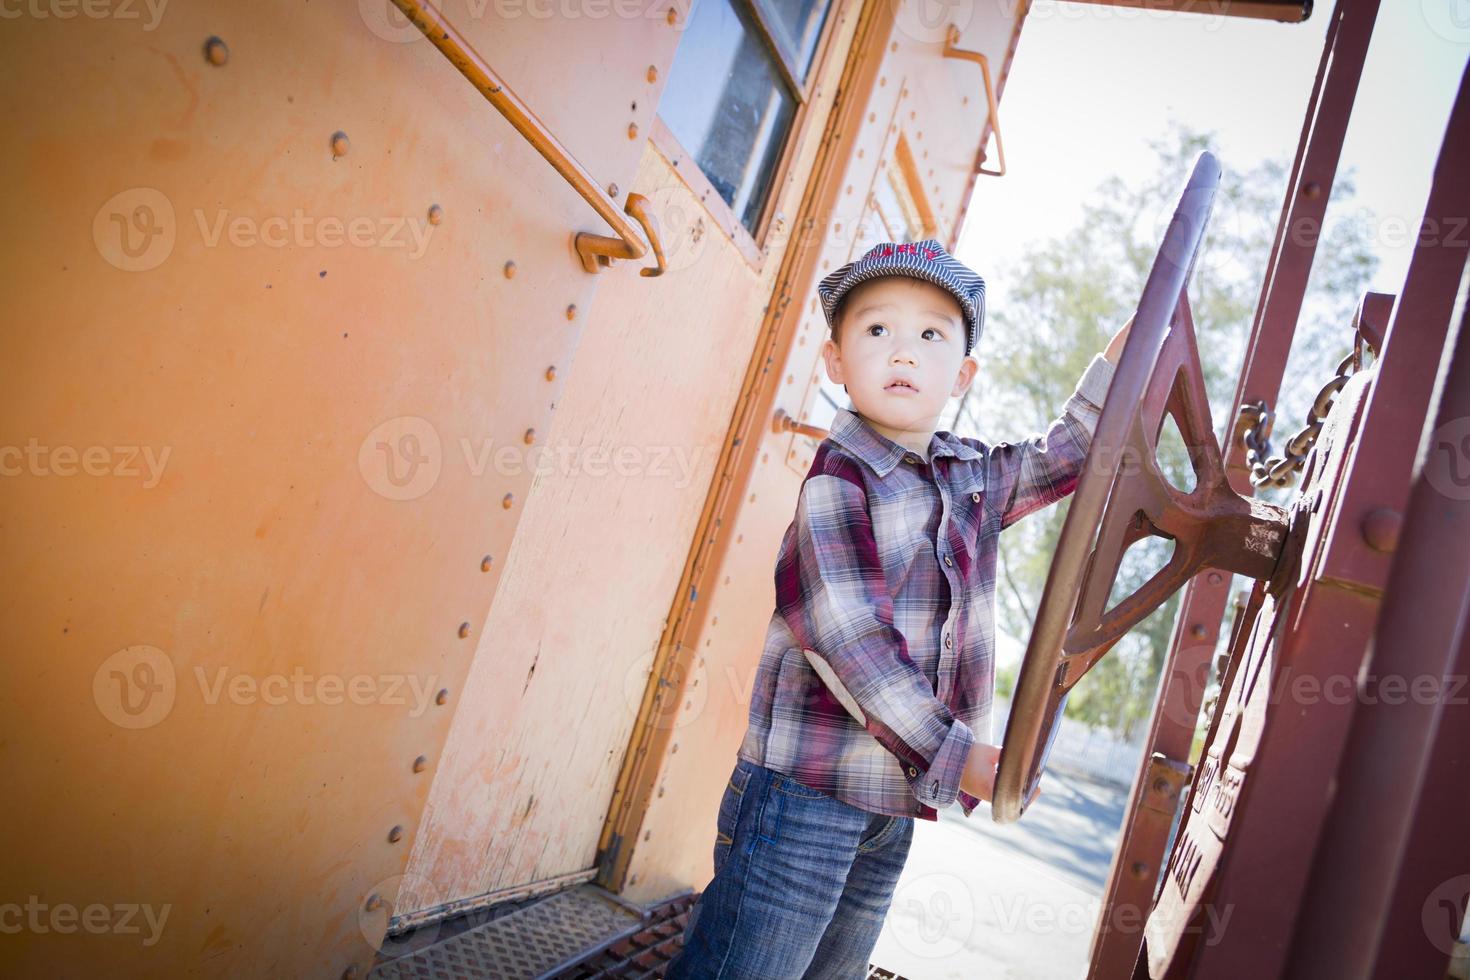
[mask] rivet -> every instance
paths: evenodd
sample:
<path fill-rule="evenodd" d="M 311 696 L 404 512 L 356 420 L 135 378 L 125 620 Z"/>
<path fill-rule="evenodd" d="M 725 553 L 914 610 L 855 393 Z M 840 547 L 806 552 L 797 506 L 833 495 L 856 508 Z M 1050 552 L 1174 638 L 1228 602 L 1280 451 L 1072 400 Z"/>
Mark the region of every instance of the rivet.
<path fill-rule="evenodd" d="M 342 131 L 338 131 L 331 136 L 331 147 L 334 157 L 342 157 L 350 150 L 350 142 L 346 134 Z"/>
<path fill-rule="evenodd" d="M 458 629 L 458 636 L 461 638 L 466 638 L 470 635 L 471 629 L 469 622 L 462 622 Z"/>
<path fill-rule="evenodd" d="M 670 754 L 676 754 L 678 750 L 678 744 L 674 743 L 671 747 Z"/>
<path fill-rule="evenodd" d="M 1202 624 L 1196 623 L 1191 628 L 1191 633 L 1194 638 L 1203 638 L 1207 633 L 1206 627 Z"/>
<path fill-rule="evenodd" d="M 1147 876 L 1149 868 L 1145 862 L 1134 861 L 1130 868 L 1131 872 L 1136 878 L 1143 879 Z"/>
<path fill-rule="evenodd" d="M 643 839 L 646 842 L 651 840 L 651 830 L 645 832 Z"/>
<path fill-rule="evenodd" d="M 364 905 L 365 910 L 369 912 L 374 912 L 383 906 L 383 900 L 379 894 L 374 893 L 369 896 Z"/>
<path fill-rule="evenodd" d="M 489 572 L 493 563 L 493 556 L 487 555 L 482 558 L 480 566 L 482 572 Z"/>
<path fill-rule="evenodd" d="M 1155 780 L 1153 787 L 1156 793 L 1164 793 L 1168 790 L 1169 785 L 1166 779 L 1160 777 Z"/>
<path fill-rule="evenodd" d="M 422 772 L 427 768 L 428 760 L 426 756 L 420 755 L 413 762 L 412 767 L 412 771 L 416 773 Z"/>
<path fill-rule="evenodd" d="M 608 187 L 608 194 L 614 198 L 618 198 L 619 190 L 617 183 L 611 183 Z"/>
<path fill-rule="evenodd" d="M 566 317 L 569 321 L 575 319 L 577 315 L 577 307 L 574 303 L 568 305 L 565 312 Z"/>
<path fill-rule="evenodd" d="M 671 26 L 676 23 L 677 19 L 676 9 L 671 6 L 666 15 L 666 23 Z"/>
<path fill-rule="evenodd" d="M 629 139 L 636 139 L 638 134 L 638 127 L 636 123 L 630 123 L 628 127 L 628 135 Z"/>
<path fill-rule="evenodd" d="M 1207 580 L 1210 585 L 1217 585 L 1221 583 L 1222 577 L 1219 572 L 1211 571 L 1213 572 L 1208 573 Z"/>
<path fill-rule="evenodd" d="M 388 839 L 389 843 L 397 843 L 403 838 L 403 827 L 400 825 L 396 825 L 389 830 Z"/>
<path fill-rule="evenodd" d="M 356 965 L 349 965 L 342 973 L 343 980 L 355 980 L 358 976 L 358 969 Z"/>
<path fill-rule="evenodd" d="M 229 56 L 229 49 L 225 42 L 217 36 L 211 36 L 206 41 L 204 47 L 204 54 L 208 63 L 217 66 L 222 66 L 227 63 Z"/>
<path fill-rule="evenodd" d="M 513 505 L 513 493 L 506 493 L 503 498 L 502 505 L 504 509 L 510 509 Z"/>
<path fill-rule="evenodd" d="M 1402 515 L 1396 510 L 1389 508 L 1375 508 L 1364 516 L 1361 529 L 1364 540 L 1373 549 L 1382 553 L 1391 553 L 1396 550 L 1402 523 Z"/>
<path fill-rule="evenodd" d="M 551 381 L 555 379 L 556 374 L 556 370 L 555 366 L 549 366 L 545 372 L 545 377 L 547 381 Z"/>
<path fill-rule="evenodd" d="M 654 65 L 650 65 L 647 70 L 646 78 L 649 83 L 656 83 L 658 76 L 658 68 Z"/>
<path fill-rule="evenodd" d="M 504 265 L 504 274 L 506 278 L 513 278 L 516 270 L 516 263 L 512 260 L 508 260 Z"/>
<path fill-rule="evenodd" d="M 1310 181 L 1303 185 L 1302 190 L 1303 195 L 1310 199 L 1314 199 L 1320 196 L 1321 192 L 1321 187 L 1319 183 L 1315 181 Z"/>
<path fill-rule="evenodd" d="M 629 880 L 629 885 L 636 885 L 640 877 L 636 874 L 633 874 Z"/>
<path fill-rule="evenodd" d="M 444 213 L 442 207 L 436 203 L 430 206 L 428 210 L 428 220 L 431 225 L 440 225 Z"/>
<path fill-rule="evenodd" d="M 528 428 L 523 437 L 523 442 L 528 445 L 535 443 L 535 432 L 534 428 Z"/>
<path fill-rule="evenodd" d="M 449 693 L 447 689 L 440 689 L 435 696 L 435 704 L 441 706 L 447 704 Z"/>

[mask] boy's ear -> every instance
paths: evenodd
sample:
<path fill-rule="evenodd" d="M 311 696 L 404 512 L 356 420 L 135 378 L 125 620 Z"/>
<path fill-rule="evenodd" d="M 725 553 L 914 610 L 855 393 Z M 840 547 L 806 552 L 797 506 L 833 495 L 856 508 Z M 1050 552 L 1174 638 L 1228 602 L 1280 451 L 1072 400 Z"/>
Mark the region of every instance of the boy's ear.
<path fill-rule="evenodd" d="M 840 358 L 840 350 L 830 337 L 824 341 L 821 352 L 826 368 L 828 376 L 834 383 L 843 384 L 844 380 L 842 366 Z"/>
<path fill-rule="evenodd" d="M 962 395 L 971 385 L 978 373 L 979 367 L 979 361 L 972 355 L 966 355 L 962 360 L 956 380 L 951 392 L 952 398 Z"/>

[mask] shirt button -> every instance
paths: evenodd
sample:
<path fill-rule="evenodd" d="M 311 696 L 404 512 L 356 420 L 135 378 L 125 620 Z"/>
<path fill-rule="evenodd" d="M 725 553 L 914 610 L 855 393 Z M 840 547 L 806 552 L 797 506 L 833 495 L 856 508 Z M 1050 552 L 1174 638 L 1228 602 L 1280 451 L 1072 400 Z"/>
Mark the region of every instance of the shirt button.
<path fill-rule="evenodd" d="M 949 554 L 944 557 L 945 564 L 951 566 L 954 564 Z"/>
<path fill-rule="evenodd" d="M 979 492 L 972 492 L 971 496 L 972 502 L 978 503 L 980 499 L 980 495 Z"/>
<path fill-rule="evenodd" d="M 918 463 L 920 458 L 911 453 L 905 456 L 905 460 L 910 463 Z"/>
<path fill-rule="evenodd" d="M 907 770 L 910 777 L 916 777 L 918 774 L 918 769 L 914 766 L 910 765 Z"/>
<path fill-rule="evenodd" d="M 945 644 L 946 648 L 952 648 L 952 635 L 945 635 Z"/>

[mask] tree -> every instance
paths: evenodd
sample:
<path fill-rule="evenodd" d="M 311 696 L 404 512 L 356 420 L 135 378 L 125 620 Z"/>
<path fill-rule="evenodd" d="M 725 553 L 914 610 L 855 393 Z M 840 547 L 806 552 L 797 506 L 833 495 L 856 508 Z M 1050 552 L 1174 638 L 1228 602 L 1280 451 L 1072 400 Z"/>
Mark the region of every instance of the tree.
<path fill-rule="evenodd" d="M 975 427 L 993 439 L 1017 437 L 1055 416 L 1089 360 L 1135 309 L 1162 235 L 1198 153 L 1216 144 L 1213 134 L 1176 125 L 1165 137 L 1150 143 L 1158 161 L 1146 181 L 1131 181 L 1116 175 L 1101 181 L 1076 230 L 1029 248 L 1002 274 L 1010 284 L 1008 304 L 990 312 L 980 371 L 966 407 L 983 406 L 979 415 L 967 410 L 955 428 Z M 1243 172 L 1226 167 L 1188 289 L 1217 442 L 1233 428 L 1236 412 L 1232 402 L 1286 187 L 1288 166 L 1268 159 Z M 1287 369 L 1271 442 L 1277 448 L 1304 423 L 1309 402 L 1352 345 L 1351 315 L 1378 262 L 1370 243 L 1370 217 L 1366 211 L 1346 212 L 1355 192 L 1352 173 L 1338 175 Z M 1069 697 L 1066 713 L 1090 724 L 1107 725 L 1127 740 L 1151 709 L 1181 594 L 1177 593 L 1133 629 L 1087 675 Z M 1001 539 L 996 612 L 1001 626 L 1018 637 L 1028 637 L 1070 498 L 1013 525 Z M 1126 553 L 1109 605 L 1132 592 L 1167 561 L 1172 545 L 1149 537 Z M 1176 486 L 1188 491 L 1195 483 L 1182 440 L 1169 420 L 1160 439 L 1159 466 Z M 1260 497 L 1285 505 L 1295 490 L 1257 490 Z"/>

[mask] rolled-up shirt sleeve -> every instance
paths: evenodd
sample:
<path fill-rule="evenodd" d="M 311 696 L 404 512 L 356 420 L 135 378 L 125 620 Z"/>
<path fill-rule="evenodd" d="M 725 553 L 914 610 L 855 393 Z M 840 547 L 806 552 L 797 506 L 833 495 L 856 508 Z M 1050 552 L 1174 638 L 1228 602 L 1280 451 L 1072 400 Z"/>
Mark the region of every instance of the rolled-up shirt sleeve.
<path fill-rule="evenodd" d="M 1060 500 L 1076 489 L 1114 372 L 1114 365 L 1098 352 L 1089 364 L 1059 415 L 1042 431 L 1019 441 L 994 443 L 988 449 L 985 466 L 985 481 L 991 499 L 999 509 L 1002 529 L 1043 507 Z"/>
<path fill-rule="evenodd" d="M 793 522 L 794 545 L 777 567 L 777 606 L 821 679 L 860 724 L 897 759 L 917 800 L 931 807 L 945 807 L 955 800 L 965 760 L 975 737 L 936 695 L 931 683 L 910 656 L 904 634 L 895 627 L 893 601 L 887 585 L 860 476 L 818 472 L 803 481 Z"/>

